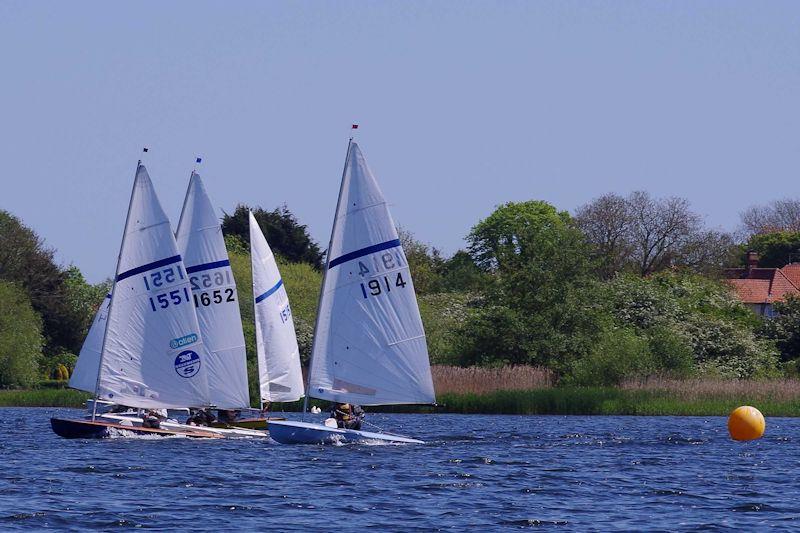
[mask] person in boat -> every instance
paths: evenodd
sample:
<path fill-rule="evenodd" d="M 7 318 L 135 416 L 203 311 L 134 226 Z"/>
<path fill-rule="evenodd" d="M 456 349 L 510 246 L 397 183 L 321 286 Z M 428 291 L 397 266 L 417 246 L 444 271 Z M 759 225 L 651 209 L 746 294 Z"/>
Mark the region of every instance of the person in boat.
<path fill-rule="evenodd" d="M 217 412 L 217 417 L 219 421 L 229 425 L 235 424 L 239 419 L 241 414 L 240 410 L 233 409 L 227 410 L 219 409 Z"/>
<path fill-rule="evenodd" d="M 213 414 L 210 409 L 191 409 L 189 417 L 186 422 L 187 425 L 204 426 L 210 426 L 217 421 L 216 417 Z"/>
<path fill-rule="evenodd" d="M 166 418 L 159 411 L 155 410 L 149 410 L 142 414 L 142 427 L 147 428 L 160 429 L 161 420 Z"/>
<path fill-rule="evenodd" d="M 335 404 L 331 412 L 331 417 L 335 419 L 339 428 L 356 430 L 360 430 L 364 419 L 364 410 L 358 405 L 344 403 L 346 404 Z"/>

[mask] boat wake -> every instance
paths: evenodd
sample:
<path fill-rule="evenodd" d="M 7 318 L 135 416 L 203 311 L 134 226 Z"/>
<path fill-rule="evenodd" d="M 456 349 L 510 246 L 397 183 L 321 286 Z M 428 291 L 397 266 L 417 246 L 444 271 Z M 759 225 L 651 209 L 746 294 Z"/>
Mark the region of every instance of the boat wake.
<path fill-rule="evenodd" d="M 125 439 L 148 440 L 160 440 L 168 438 L 170 439 L 179 438 L 188 438 L 188 435 L 176 434 L 172 435 L 156 434 L 144 434 L 122 429 L 114 428 L 108 428 L 107 438 L 112 439 Z"/>

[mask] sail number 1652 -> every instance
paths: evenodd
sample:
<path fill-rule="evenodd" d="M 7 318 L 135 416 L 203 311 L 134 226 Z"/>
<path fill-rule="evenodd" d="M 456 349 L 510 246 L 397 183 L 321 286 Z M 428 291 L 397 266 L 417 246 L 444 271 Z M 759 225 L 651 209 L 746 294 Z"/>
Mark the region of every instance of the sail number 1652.
<path fill-rule="evenodd" d="M 383 276 L 382 278 L 371 279 L 369 282 L 360 284 L 363 296 L 365 299 L 371 296 L 377 296 L 385 292 L 391 292 L 392 289 L 397 287 L 404 288 L 407 283 L 402 276 L 402 272 L 397 272 L 396 275 Z"/>

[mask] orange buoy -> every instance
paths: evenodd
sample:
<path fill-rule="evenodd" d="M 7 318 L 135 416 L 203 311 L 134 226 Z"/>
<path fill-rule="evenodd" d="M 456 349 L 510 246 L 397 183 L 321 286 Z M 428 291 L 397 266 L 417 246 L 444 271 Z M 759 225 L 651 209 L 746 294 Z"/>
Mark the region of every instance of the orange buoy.
<path fill-rule="evenodd" d="M 731 438 L 738 441 L 745 441 L 757 439 L 763 436 L 765 429 L 765 421 L 764 417 L 760 411 L 754 407 L 748 406 L 742 406 L 735 409 L 730 415 L 728 421 L 728 428 Z"/>

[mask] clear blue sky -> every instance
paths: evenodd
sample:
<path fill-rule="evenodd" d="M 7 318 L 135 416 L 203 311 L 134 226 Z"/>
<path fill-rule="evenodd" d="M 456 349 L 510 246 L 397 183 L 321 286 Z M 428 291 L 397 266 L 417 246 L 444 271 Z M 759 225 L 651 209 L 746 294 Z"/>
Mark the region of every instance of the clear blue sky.
<path fill-rule="evenodd" d="M 18 215 L 58 250 L 59 261 L 77 264 L 93 282 L 113 274 L 136 160 L 145 144 L 151 149 L 145 160 L 166 211 L 176 224 L 195 154 L 205 158 L 200 170 L 215 205 L 230 212 L 238 201 L 270 208 L 286 203 L 324 248 L 327 244 L 350 123 L 360 123 L 358 138 L 400 224 L 450 254 L 460 247 L 471 226 L 505 200 L 543 199 L 569 211 L 602 193 L 647 189 L 655 195 L 685 195 L 711 226 L 734 230 L 743 207 L 783 196 L 797 196 L 800 150 L 800 2 L 511 2 L 222 2 L 84 2 L 4 0 L 0 3 L 0 181 L 0 207 Z"/>

